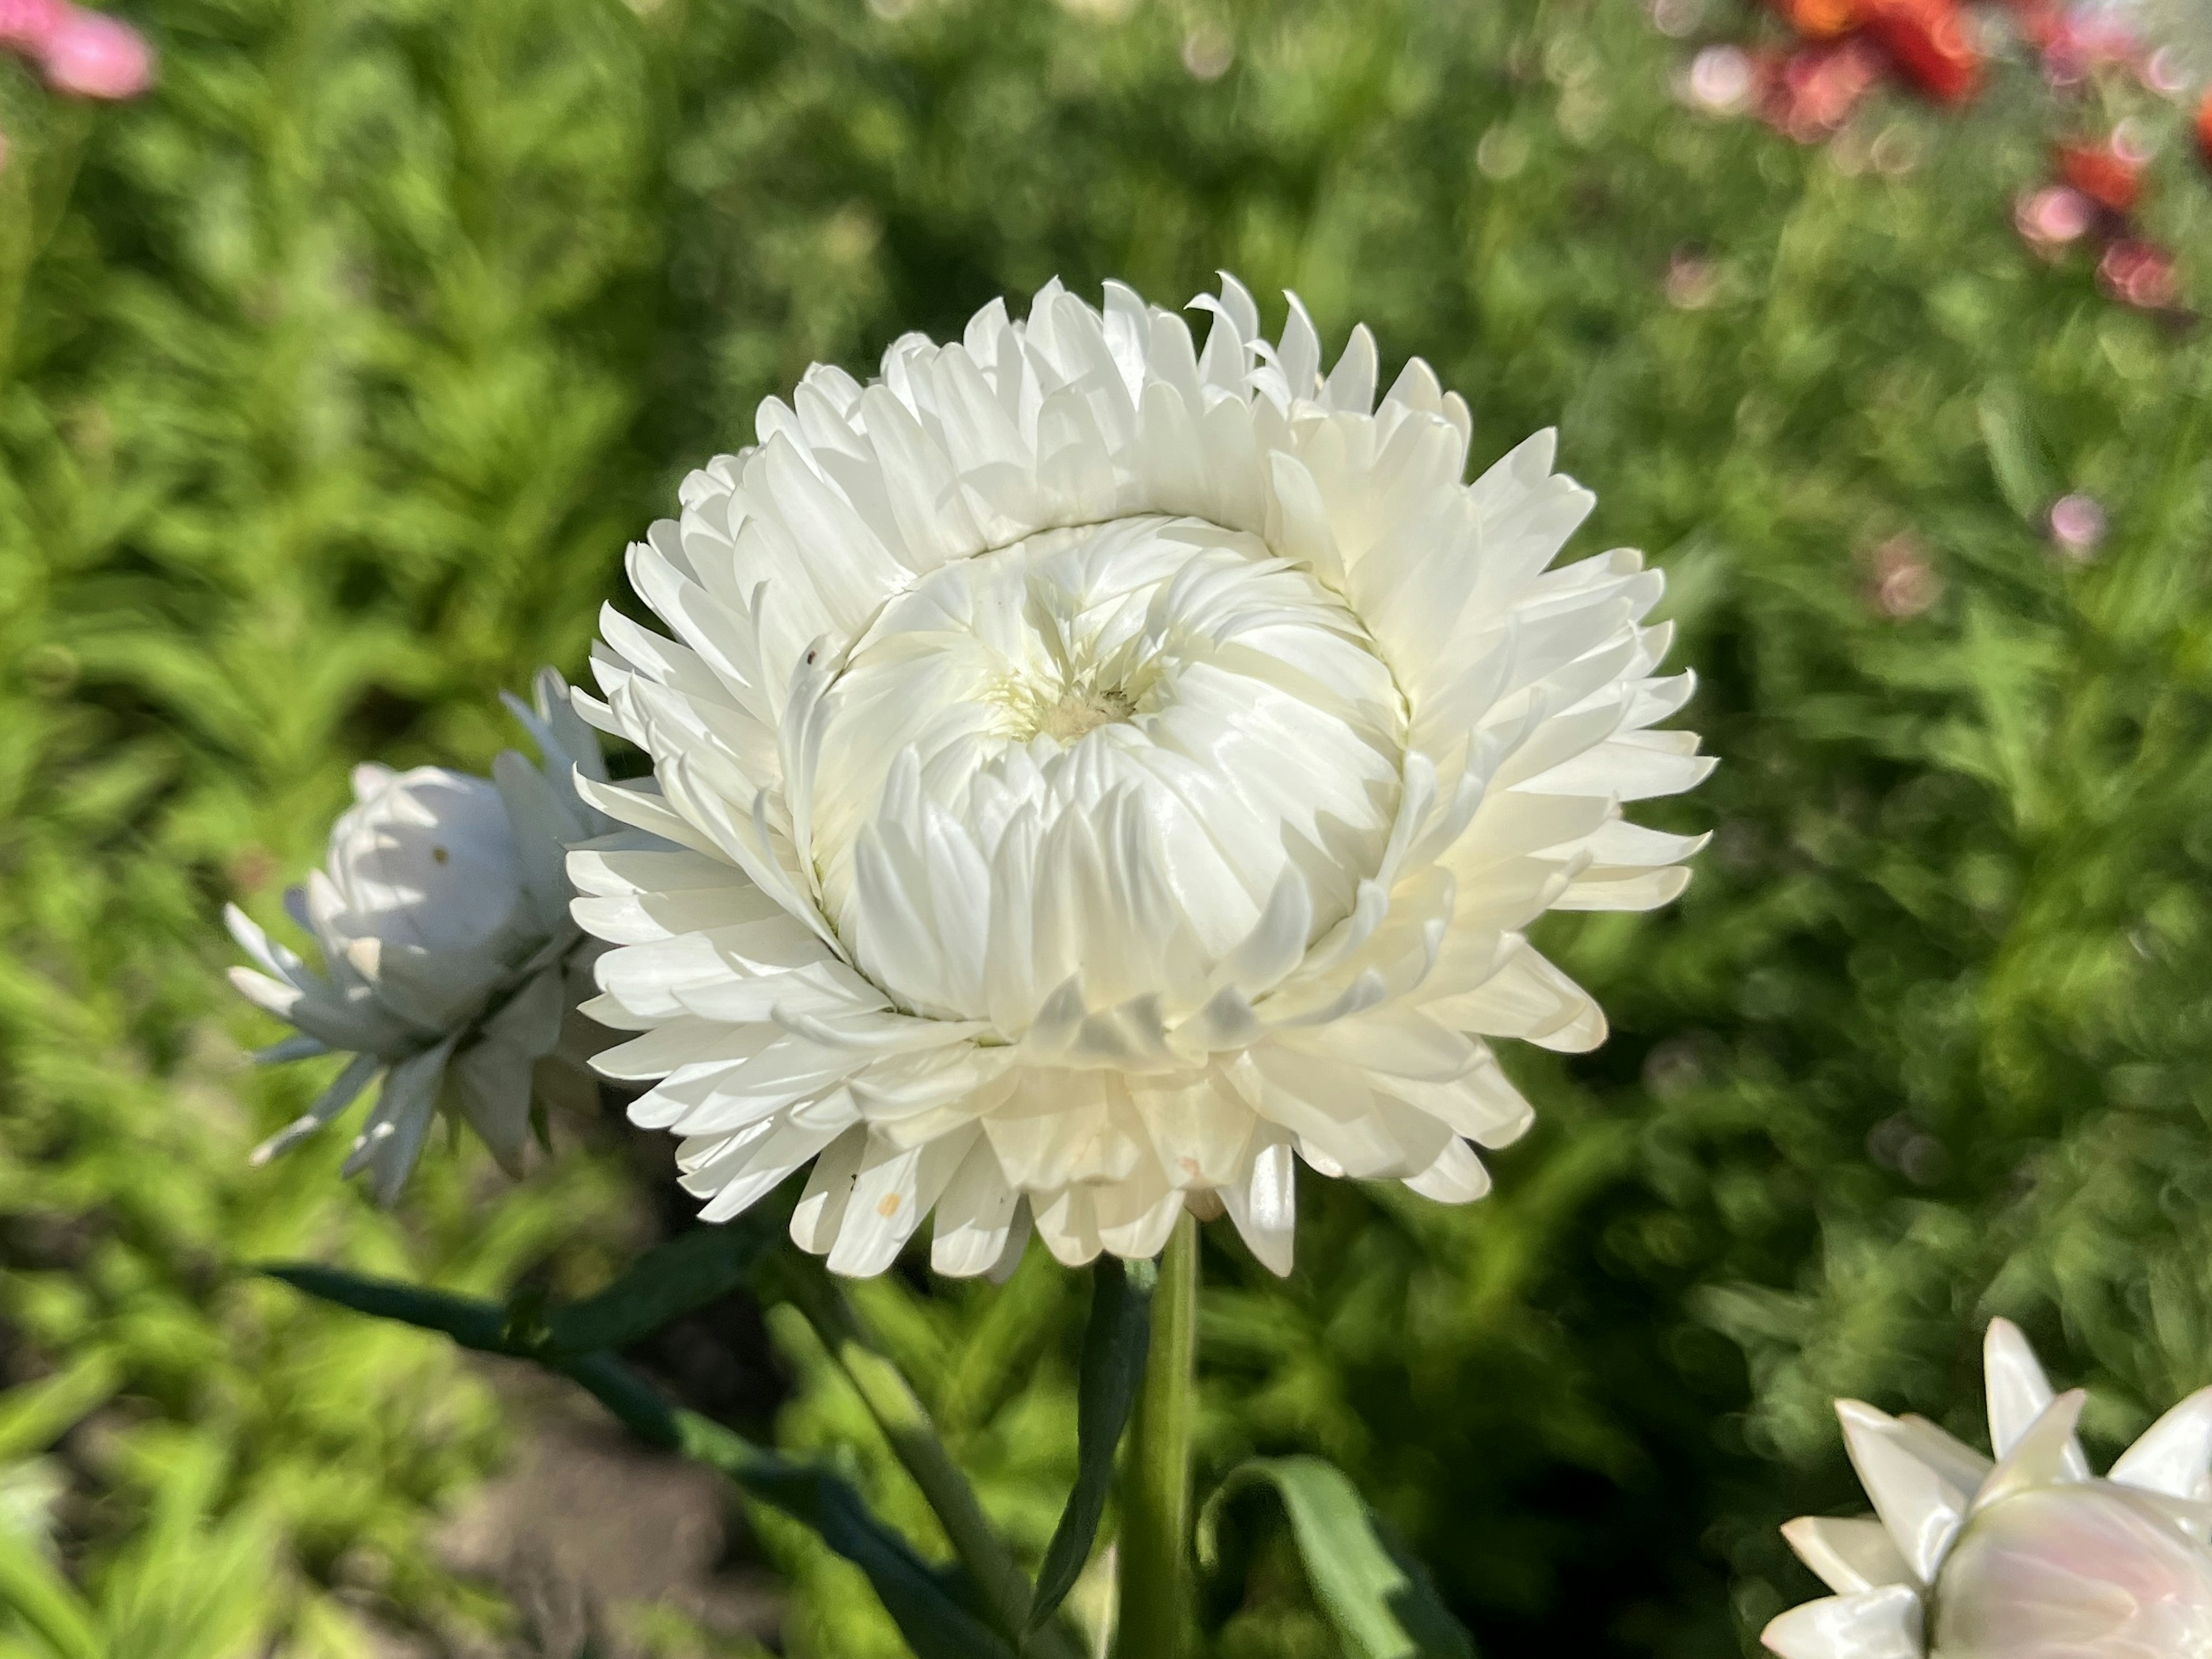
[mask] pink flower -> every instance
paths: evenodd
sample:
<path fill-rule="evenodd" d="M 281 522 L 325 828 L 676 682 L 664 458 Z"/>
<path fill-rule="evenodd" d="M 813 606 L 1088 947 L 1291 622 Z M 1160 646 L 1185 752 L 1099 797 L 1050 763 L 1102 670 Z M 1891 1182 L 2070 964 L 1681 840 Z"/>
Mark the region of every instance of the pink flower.
<path fill-rule="evenodd" d="M 39 53 L 66 19 L 71 9 L 64 0 L 0 0 L 0 46 Z"/>
<path fill-rule="evenodd" d="M 2106 517 L 2100 505 L 2092 496 L 2078 492 L 2064 495 L 2053 504 L 2049 512 L 2049 529 L 2062 554 L 2080 563 L 2093 558 L 2106 532 Z"/>
<path fill-rule="evenodd" d="M 2099 264 L 2098 275 L 2100 283 L 2111 295 L 2136 308 L 2161 311 L 2172 306 L 2179 297 L 2179 285 L 2172 256 L 2161 247 L 2136 239 L 2116 240 L 2106 249 Z"/>
<path fill-rule="evenodd" d="M 2095 220 L 2096 206 L 2086 195 L 2069 186 L 2055 185 L 2022 194 L 2015 204 L 2015 225 L 2022 237 L 2040 248 L 2054 248 L 2077 240 L 2089 230 Z"/>
<path fill-rule="evenodd" d="M 37 49 L 47 82 L 57 91 L 94 99 L 121 100 L 137 96 L 151 82 L 153 70 L 152 54 L 144 40 L 131 27 L 103 13 L 70 7 Z"/>

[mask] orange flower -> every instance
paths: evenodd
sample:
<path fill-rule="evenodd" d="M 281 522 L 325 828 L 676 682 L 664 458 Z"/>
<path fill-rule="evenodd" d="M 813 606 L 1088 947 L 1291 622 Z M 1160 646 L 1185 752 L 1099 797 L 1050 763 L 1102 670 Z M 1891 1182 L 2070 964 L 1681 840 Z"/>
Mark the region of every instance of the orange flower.
<path fill-rule="evenodd" d="M 1772 0 L 1774 9 L 1799 35 L 1814 41 L 1835 40 L 1859 27 L 1865 20 L 1865 0 Z"/>
<path fill-rule="evenodd" d="M 2212 93 L 2208 93 L 2198 106 L 2194 121 L 2195 136 L 2200 154 L 2209 165 L 2212 165 Z"/>

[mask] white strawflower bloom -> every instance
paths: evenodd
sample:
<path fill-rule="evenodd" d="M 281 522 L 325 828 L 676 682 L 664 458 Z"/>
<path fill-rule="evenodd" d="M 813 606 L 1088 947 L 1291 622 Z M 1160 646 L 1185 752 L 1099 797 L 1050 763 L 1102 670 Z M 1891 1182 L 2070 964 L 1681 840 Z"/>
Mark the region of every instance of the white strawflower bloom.
<path fill-rule="evenodd" d="M 2094 1476 L 2073 1432 L 2085 1397 L 2080 1389 L 2055 1396 L 2023 1335 L 2001 1319 L 1988 1332 L 1984 1355 L 1993 1462 L 1918 1417 L 1893 1418 L 1853 1401 L 1838 1402 L 1849 1452 L 1878 1514 L 1863 1519 L 1798 1518 L 1783 1529 L 1795 1551 L 1838 1595 L 1796 1607 L 1773 1620 L 1762 1635 L 1767 1647 L 1792 1659 L 2203 1659 L 2212 1643 L 2212 1388 L 2194 1394 L 2148 1430 L 2101 1480 Z"/>
<path fill-rule="evenodd" d="M 404 1184 L 441 1104 L 467 1120 L 510 1173 L 519 1173 L 529 1130 L 534 1066 L 555 1049 L 596 945 L 587 943 L 569 914 L 566 848 L 613 828 L 576 793 L 575 776 L 605 778 L 596 734 L 576 715 L 562 678 L 549 669 L 538 677 L 535 709 L 507 697 L 543 753 L 544 770 L 513 750 L 498 756 L 491 781 L 427 765 L 404 773 L 366 764 L 353 772 L 356 803 L 332 828 L 326 867 L 285 896 L 288 914 L 319 943 L 325 969 L 319 974 L 231 905 L 225 916 L 234 937 L 263 971 L 234 967 L 231 981 L 254 1003 L 298 1028 L 299 1034 L 257 1056 L 272 1062 L 346 1051 L 354 1057 L 309 1111 L 255 1151 L 262 1163 L 327 1123 L 383 1073 L 380 1093 L 343 1169 L 348 1176 L 367 1170 L 379 1200 L 389 1202 Z"/>
<path fill-rule="evenodd" d="M 1012 1261 L 1033 1223 L 1060 1261 L 1155 1253 L 1182 1207 L 1228 1212 L 1260 1259 L 1283 1273 L 1291 1259 L 1294 1152 L 1327 1175 L 1395 1179 L 1443 1201 L 1474 1200 L 1489 1182 L 1470 1146 L 1510 1142 L 1531 1115 L 1480 1038 L 1504 1036 L 1581 1050 L 1603 1036 L 1600 1010 L 1522 935 L 1546 908 L 1649 908 L 1677 895 L 1695 842 L 1623 822 L 1619 803 L 1686 790 L 1707 772 L 1692 733 L 1651 730 L 1689 696 L 1691 678 L 1653 678 L 1668 630 L 1640 626 L 1662 586 L 1629 550 L 1546 570 L 1593 498 L 1553 468 L 1547 433 L 1465 485 L 1468 412 L 1415 360 L 1376 408 L 1376 348 L 1363 327 L 1324 380 L 1317 334 L 1295 298 L 1279 343 L 1261 340 L 1253 300 L 1226 278 L 1202 351 L 1182 319 L 1109 284 L 1103 314 L 1049 283 L 1020 323 L 994 301 L 952 345 L 900 339 L 870 385 L 821 365 L 757 415 L 758 445 L 687 478 L 681 514 L 629 550 L 630 580 L 677 641 L 606 611 L 594 666 L 606 703 L 580 708 L 650 753 L 652 781 L 586 791 L 605 811 L 685 850 L 574 856 L 582 924 L 609 942 L 592 1018 L 645 1034 L 599 1057 L 609 1076 L 658 1082 L 631 1115 L 680 1135 L 683 1177 L 711 1220 L 733 1216 L 811 1160 L 793 1237 L 848 1275 L 882 1271 L 933 1208 L 936 1269 L 969 1275 Z"/>

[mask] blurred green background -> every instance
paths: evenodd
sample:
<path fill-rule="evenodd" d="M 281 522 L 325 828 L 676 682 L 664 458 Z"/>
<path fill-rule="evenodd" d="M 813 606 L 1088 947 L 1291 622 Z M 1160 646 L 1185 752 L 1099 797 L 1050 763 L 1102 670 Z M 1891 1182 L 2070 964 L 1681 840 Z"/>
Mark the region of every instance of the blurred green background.
<path fill-rule="evenodd" d="M 691 464 L 750 438 L 752 404 L 818 358 L 863 368 L 900 331 L 949 329 L 991 295 L 1117 276 L 1173 304 L 1232 268 L 1264 297 L 1296 286 L 1334 342 L 1358 319 L 1468 395 L 1481 463 L 1547 423 L 1601 506 L 1578 546 L 1636 544 L 1662 562 L 1717 776 L 1652 817 L 1716 834 L 1686 901 L 1658 916 L 1555 919 L 1548 940 L 1611 1011 L 1612 1042 L 1577 1060 L 1509 1054 L 1540 1116 L 1471 1210 L 1310 1180 L 1297 1274 L 1277 1284 L 1225 1237 L 1209 1240 L 1202 1470 L 1255 1451 L 1317 1450 L 1344 1463 L 1424 1557 L 1486 1655 L 1727 1656 L 1814 1585 L 1773 1532 L 1792 1512 L 1857 1506 L 1827 1401 L 1854 1394 L 1979 1437 L 1978 1332 L 1993 1312 L 2021 1321 L 2063 1382 L 2086 1382 L 2100 1458 L 2212 1371 L 2212 360 L 2203 328 L 2106 299 L 2085 255 L 2043 259 L 2012 228 L 2051 139 L 2132 107 L 2162 143 L 2146 217 L 2193 281 L 2212 281 L 2212 200 L 2174 106 L 2109 87 L 2059 109 L 2020 65 L 1964 113 L 1881 91 L 1826 145 L 1690 110 L 1676 89 L 1692 51 L 1753 27 L 1735 2 L 1573 0 L 155 0 L 132 14 L 161 57 L 154 92 L 113 109 L 58 101 L 10 64 L 0 80 L 0 1528 L 65 1561 L 118 1656 L 409 1656 L 599 1651 L 869 1658 L 899 1651 L 859 1580 L 786 1528 L 708 1516 L 704 1595 L 640 1609 L 549 1575 L 662 1536 L 592 1503 L 537 1567 L 454 1543 L 455 1516 L 507 1537 L 482 1482 L 611 1458 L 564 1406 L 412 1334 L 307 1307 L 234 1264 L 302 1255 L 473 1290 L 589 1285 L 680 1217 L 661 1144 L 632 1145 L 612 1109 L 560 1122 L 561 1158 L 511 1189 L 472 1146 L 436 1157 L 392 1215 L 337 1182 L 343 1135 L 257 1171 L 244 1153 L 313 1094 L 313 1067 L 251 1076 L 242 1053 L 273 1033 L 222 986 L 224 900 L 262 914 L 313 860 L 358 758 L 483 766 L 512 737 L 493 697 L 545 660 L 577 672 L 622 556 Z M 1024 1547 L 1041 1549 L 1073 1465 L 1071 1356 L 1082 1290 L 1037 1252 L 1003 1291 L 884 1280 L 865 1296 Z M 923 1512 L 800 1330 L 728 1306 L 642 1360 L 710 1410 L 844 1458 L 925 1538 Z M 1332 1656 L 1275 1522 L 1231 1517 L 1224 1656 Z M 2102 502 L 2111 531 L 2088 557 L 2062 556 L 2045 515 L 2072 491 Z M 44 1653 L 0 1615 L 0 1655 Z"/>

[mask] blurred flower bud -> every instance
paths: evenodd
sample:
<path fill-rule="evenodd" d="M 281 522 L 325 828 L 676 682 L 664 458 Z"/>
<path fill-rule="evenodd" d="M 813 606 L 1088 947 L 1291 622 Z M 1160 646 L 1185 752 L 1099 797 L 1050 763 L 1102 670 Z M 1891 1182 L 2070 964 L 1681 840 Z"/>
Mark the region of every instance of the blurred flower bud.
<path fill-rule="evenodd" d="M 1970 101 L 1979 90 L 1983 58 L 1966 16 L 1954 0 L 1869 0 L 1868 29 L 1900 72 L 1918 91 L 1943 103 Z"/>
<path fill-rule="evenodd" d="M 2049 524 L 2051 535 L 2062 553 L 2076 562 L 2086 562 L 2092 557 L 2106 533 L 2106 517 L 2100 503 L 2086 494 L 2072 493 L 2060 498 L 2050 509 Z"/>
<path fill-rule="evenodd" d="M 2022 194 L 2015 204 L 2014 223 L 2022 237 L 2039 248 L 2052 249 L 2073 242 L 2087 233 L 2095 220 L 2095 204 L 2078 191 L 2068 186 L 2049 186 Z"/>
<path fill-rule="evenodd" d="M 1942 584 L 1917 539 L 1907 533 L 1891 538 L 1875 549 L 1870 557 L 1873 597 L 1876 608 L 1892 618 L 1905 619 L 1926 612 L 1942 595 Z"/>
<path fill-rule="evenodd" d="M 1712 261 L 1693 247 L 1678 248 L 1671 259 L 1664 285 L 1666 296 L 1670 305 L 1686 310 L 1701 309 L 1711 303 L 1718 289 L 1719 270 Z"/>
<path fill-rule="evenodd" d="M 49 85 L 63 93 L 98 100 L 118 100 L 135 97 L 150 84 L 153 74 L 153 55 L 142 36 L 121 21 L 100 12 L 64 7 L 61 19 L 34 47 Z"/>
<path fill-rule="evenodd" d="M 1761 117 L 1802 144 L 1820 142 L 1840 128 L 1882 75 L 1881 54 L 1863 38 L 1853 36 L 1832 46 L 1809 47 L 1793 52 L 1768 80 L 1761 95 Z"/>
<path fill-rule="evenodd" d="M 1724 44 L 1705 46 L 1696 54 L 1681 84 L 1681 95 L 1690 106 L 1712 114 L 1735 114 L 1747 106 L 1756 77 L 1752 59 L 1739 47 Z"/>
<path fill-rule="evenodd" d="M 2060 173 L 2069 185 L 2116 216 L 2131 214 L 2141 200 L 2142 185 L 2142 161 L 2124 153 L 2116 141 L 2098 144 L 2068 144 L 2058 147 L 2056 157 Z"/>
<path fill-rule="evenodd" d="M 1839 38 L 1862 25 L 1869 7 L 1861 0 L 1772 0 L 1773 9 L 1797 33 L 1809 40 L 1826 40 Z"/>
<path fill-rule="evenodd" d="M 46 41 L 72 10 L 64 0 L 0 0 L 0 47 L 35 53 L 42 51 Z"/>
<path fill-rule="evenodd" d="M 2097 268 L 2100 283 L 2112 297 L 2141 310 L 2165 310 L 2174 305 L 2179 295 L 2179 280 L 2172 256 L 2157 246 L 2131 238 L 2113 242 L 2106 251 Z"/>

